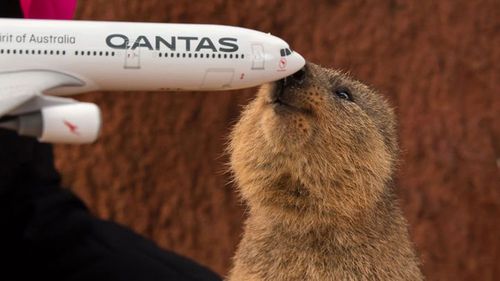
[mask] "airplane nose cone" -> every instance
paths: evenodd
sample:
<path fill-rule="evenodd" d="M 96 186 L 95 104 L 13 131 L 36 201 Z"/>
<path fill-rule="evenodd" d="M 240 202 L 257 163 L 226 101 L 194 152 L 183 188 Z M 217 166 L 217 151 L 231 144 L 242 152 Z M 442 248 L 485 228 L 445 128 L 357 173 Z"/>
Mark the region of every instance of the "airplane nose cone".
<path fill-rule="evenodd" d="M 294 74 L 295 73 L 304 67 L 306 62 L 304 58 L 298 53 L 297 52 L 293 52 L 289 60 L 289 70 L 290 74 Z"/>

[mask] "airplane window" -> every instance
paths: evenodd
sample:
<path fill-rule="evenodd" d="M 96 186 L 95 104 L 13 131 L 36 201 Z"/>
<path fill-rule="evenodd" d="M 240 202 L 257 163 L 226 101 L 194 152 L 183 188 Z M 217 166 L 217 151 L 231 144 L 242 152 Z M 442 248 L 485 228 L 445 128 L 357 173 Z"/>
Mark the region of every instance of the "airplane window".
<path fill-rule="evenodd" d="M 74 54 L 76 57 L 78 55 L 78 51 L 75 51 Z"/>
<path fill-rule="evenodd" d="M 189 52 L 188 57 L 191 58 L 192 56 L 191 52 L 190 54 Z"/>
<path fill-rule="evenodd" d="M 241 54 L 241 59 L 245 58 L 244 57 L 244 54 Z"/>
<path fill-rule="evenodd" d="M 171 57 L 175 57 L 173 56 L 176 54 L 172 53 L 170 55 Z"/>
<path fill-rule="evenodd" d="M 164 54 L 164 57 L 168 58 L 166 57 L 168 57 L 168 53 L 166 51 Z"/>
<path fill-rule="evenodd" d="M 286 56 L 285 51 L 285 49 L 280 49 L 280 54 L 282 57 Z"/>
<path fill-rule="evenodd" d="M 289 49 L 285 49 L 286 53 L 287 56 L 291 55 L 291 51 Z"/>
<path fill-rule="evenodd" d="M 179 58 L 180 57 L 180 53 L 177 53 L 176 57 Z"/>
<path fill-rule="evenodd" d="M 65 55 L 66 53 L 66 51 L 64 49 L 62 52 L 62 55 Z"/>
<path fill-rule="evenodd" d="M 13 53 L 14 54 L 16 54 L 16 50 L 14 48 Z"/>
<path fill-rule="evenodd" d="M 162 57 L 162 53 L 159 53 L 159 57 Z"/>
<path fill-rule="evenodd" d="M 112 52 L 111 55 L 114 56 L 115 56 L 115 52 Z"/>
<path fill-rule="evenodd" d="M 182 57 L 185 58 L 186 56 L 185 52 L 184 54 L 183 52 Z"/>
<path fill-rule="evenodd" d="M 102 56 L 103 52 L 101 50 L 99 53 L 99 56 Z"/>
<path fill-rule="evenodd" d="M 235 58 L 238 58 L 238 54 L 235 54 Z"/>
<path fill-rule="evenodd" d="M 229 58 L 233 58 L 233 55 L 231 54 L 230 53 Z"/>
<path fill-rule="evenodd" d="M 200 55 L 200 58 L 203 58 L 204 54 L 202 52 Z"/>
<path fill-rule="evenodd" d="M 218 58 L 221 58 L 223 56 L 220 54 L 218 54 Z"/>
<path fill-rule="evenodd" d="M 2 48 L 0 51 L 0 54 L 3 54 L 4 52 L 4 50 Z"/>
<path fill-rule="evenodd" d="M 227 54 L 224 54 L 224 58 L 227 58 Z"/>
<path fill-rule="evenodd" d="M 197 58 L 197 53 L 195 53 L 194 56 L 194 58 Z"/>
<path fill-rule="evenodd" d="M 214 54 L 212 54 L 212 58 L 215 58 L 216 55 Z"/>

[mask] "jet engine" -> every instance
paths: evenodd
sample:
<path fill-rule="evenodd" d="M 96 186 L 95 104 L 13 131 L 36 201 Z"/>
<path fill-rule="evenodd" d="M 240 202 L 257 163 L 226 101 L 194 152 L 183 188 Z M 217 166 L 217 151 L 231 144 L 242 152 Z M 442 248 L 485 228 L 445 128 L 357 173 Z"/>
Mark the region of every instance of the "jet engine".
<path fill-rule="evenodd" d="M 87 103 L 79 102 L 67 104 L 43 107 L 38 111 L 14 116 L 10 116 L 0 119 L 0 127 L 17 131 L 21 135 L 35 137 L 41 142 L 56 143 L 66 143 L 81 144 L 94 142 L 98 137 L 101 125 L 101 116 L 99 107 L 92 103 Z"/>

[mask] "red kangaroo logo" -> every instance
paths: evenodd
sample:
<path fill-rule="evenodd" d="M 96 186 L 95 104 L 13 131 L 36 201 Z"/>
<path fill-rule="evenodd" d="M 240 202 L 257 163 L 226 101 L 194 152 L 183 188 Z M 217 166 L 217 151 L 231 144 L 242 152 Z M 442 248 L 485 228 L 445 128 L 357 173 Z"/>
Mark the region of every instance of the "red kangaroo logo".
<path fill-rule="evenodd" d="M 79 136 L 80 135 L 77 130 L 78 130 L 78 127 L 70 122 L 66 120 L 63 120 L 65 126 L 67 126 L 70 132 L 74 134 Z"/>

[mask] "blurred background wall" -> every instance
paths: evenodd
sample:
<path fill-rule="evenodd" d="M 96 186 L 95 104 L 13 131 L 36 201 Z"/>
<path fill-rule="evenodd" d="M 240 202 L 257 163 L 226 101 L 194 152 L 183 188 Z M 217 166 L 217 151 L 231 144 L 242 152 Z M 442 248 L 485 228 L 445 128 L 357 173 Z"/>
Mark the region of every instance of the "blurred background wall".
<path fill-rule="evenodd" d="M 346 70 L 359 79 L 371 85 L 389 98 L 396 108 L 400 121 L 402 160 L 397 179 L 401 204 L 409 221 L 411 234 L 423 262 L 423 271 L 429 280 L 494 280 L 500 276 L 500 110 L 500 22 L 500 3 L 496 0 L 458 1 L 276 1 L 252 0 L 246 1 L 80 0 L 76 19 L 188 23 L 210 23 L 236 25 L 268 32 L 283 38 L 310 61 L 326 66 Z M 89 93 L 76 98 L 97 103 L 103 110 L 104 125 L 102 135 L 97 144 L 81 146 L 56 146 L 57 165 L 63 174 L 65 184 L 81 196 L 97 216 L 124 224 L 157 242 L 160 246 L 193 258 L 223 275 L 227 273 L 234 250 L 240 238 L 244 212 L 226 173 L 224 149 L 229 130 L 238 117 L 242 106 L 254 96 L 255 89 L 241 91 L 206 93 Z"/>

